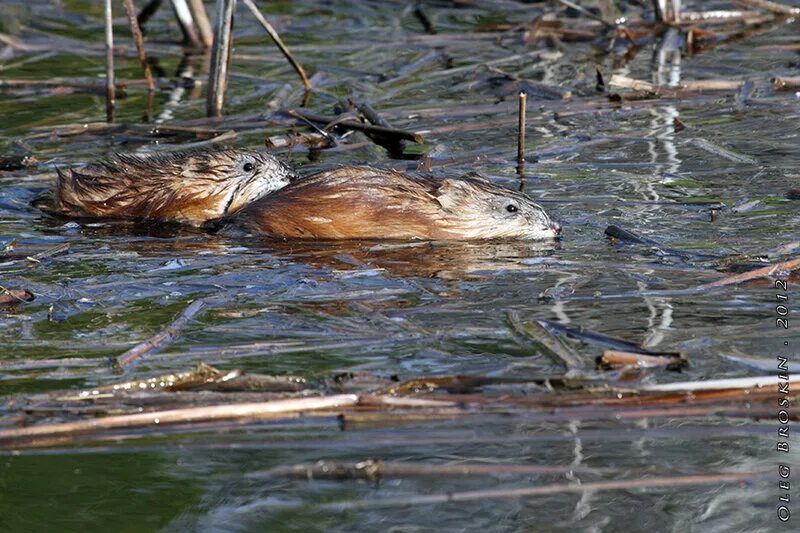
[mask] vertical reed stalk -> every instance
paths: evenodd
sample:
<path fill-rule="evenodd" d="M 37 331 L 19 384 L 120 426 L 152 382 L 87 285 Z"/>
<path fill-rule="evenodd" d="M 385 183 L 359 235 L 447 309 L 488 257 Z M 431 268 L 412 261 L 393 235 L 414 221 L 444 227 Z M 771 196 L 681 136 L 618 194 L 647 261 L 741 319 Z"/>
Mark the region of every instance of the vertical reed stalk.
<path fill-rule="evenodd" d="M 189 43 L 194 48 L 201 48 L 202 44 L 198 35 L 193 17 L 186 0 L 171 0 L 172 7 L 182 31 L 184 35 L 185 41 Z"/>
<path fill-rule="evenodd" d="M 229 60 L 232 43 L 232 36 L 233 14 L 236 0 L 217 0 L 217 24 L 211 58 L 211 67 L 208 86 L 206 111 L 208 116 L 221 116 L 224 99 L 224 95 L 227 84 Z"/>
<path fill-rule="evenodd" d="M 522 178 L 525 162 L 525 142 L 526 120 L 527 94 L 523 92 L 519 92 L 518 128 L 517 172 Z"/>
<path fill-rule="evenodd" d="M 249 8 L 253 15 L 267 32 L 285 57 L 289 62 L 300 77 L 303 84 L 306 90 L 310 91 L 312 87 L 302 66 L 297 62 L 281 39 L 278 33 L 274 28 L 261 13 L 258 8 L 252 0 L 243 0 L 244 4 Z"/>
<path fill-rule="evenodd" d="M 109 123 L 114 121 L 115 101 L 116 97 L 115 90 L 114 60 L 112 15 L 111 0 L 105 0 L 105 11 L 104 15 L 105 21 L 106 68 L 106 116 Z"/>
<path fill-rule="evenodd" d="M 192 13 L 192 18 L 194 18 L 194 22 L 197 26 L 197 29 L 200 33 L 200 39 L 203 44 L 203 48 L 210 48 L 214 43 L 214 30 L 211 29 L 211 22 L 208 21 L 208 13 L 204 4 L 203 6 L 203 0 L 189 0 L 189 8 Z"/>
<path fill-rule="evenodd" d="M 143 37 L 138 22 L 134 5 L 132 0 L 123 0 L 123 2 L 130 24 L 137 50 L 138 58 L 142 66 L 148 89 L 150 92 L 154 91 L 155 87 L 150 67 L 147 62 L 146 53 L 144 47 Z"/>

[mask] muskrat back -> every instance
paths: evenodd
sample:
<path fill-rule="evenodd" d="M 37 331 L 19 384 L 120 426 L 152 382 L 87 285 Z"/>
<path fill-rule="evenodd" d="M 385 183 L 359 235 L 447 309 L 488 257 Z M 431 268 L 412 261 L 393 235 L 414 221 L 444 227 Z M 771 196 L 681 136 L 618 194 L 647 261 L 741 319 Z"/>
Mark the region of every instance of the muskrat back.
<path fill-rule="evenodd" d="M 280 191 L 260 199 L 246 207 L 227 221 L 255 234 L 276 238 L 349 239 L 379 239 L 464 240 L 506 238 L 529 239 L 551 239 L 558 235 L 560 228 L 543 209 L 524 194 L 498 186 L 479 176 L 466 176 L 441 180 L 363 166 L 342 168 L 313 175 L 295 182 Z"/>
<path fill-rule="evenodd" d="M 289 184 L 296 176 L 291 167 L 262 150 L 227 150 L 180 152 L 161 155 L 118 155 L 111 159 L 90 164 L 78 170 L 59 171 L 56 184 L 52 192 L 36 199 L 34 205 L 51 214 L 73 217 L 136 218 L 166 220 L 198 225 L 207 220 L 230 215 L 257 199 Z"/>

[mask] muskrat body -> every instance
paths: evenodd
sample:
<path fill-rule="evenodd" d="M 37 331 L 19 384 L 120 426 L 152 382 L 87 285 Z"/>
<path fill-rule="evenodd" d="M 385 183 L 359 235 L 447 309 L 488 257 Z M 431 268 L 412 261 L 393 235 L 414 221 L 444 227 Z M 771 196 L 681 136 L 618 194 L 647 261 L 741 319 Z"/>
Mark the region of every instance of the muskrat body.
<path fill-rule="evenodd" d="M 560 231 L 560 226 L 551 220 L 542 208 L 525 195 L 493 184 L 484 178 L 474 175 L 441 180 L 364 166 L 341 168 L 316 174 L 292 183 L 288 187 L 255 201 L 225 221 L 254 234 L 280 239 L 344 239 L 465 240 L 507 238 L 526 239 L 553 239 Z"/>
<path fill-rule="evenodd" d="M 118 155 L 112 159 L 90 164 L 78 170 L 58 171 L 58 178 L 53 191 L 36 199 L 34 205 L 51 214 L 70 217 L 86 217 L 156 219 L 195 225 L 231 214 L 261 197 L 288 185 L 296 176 L 291 167 L 263 151 L 251 150 L 218 150 L 173 153 L 164 155 Z"/>

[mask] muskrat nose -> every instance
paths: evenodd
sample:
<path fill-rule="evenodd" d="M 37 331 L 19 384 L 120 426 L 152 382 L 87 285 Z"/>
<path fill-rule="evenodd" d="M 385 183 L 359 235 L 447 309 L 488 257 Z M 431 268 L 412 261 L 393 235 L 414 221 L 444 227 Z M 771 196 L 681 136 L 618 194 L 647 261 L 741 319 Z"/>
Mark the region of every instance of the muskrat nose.
<path fill-rule="evenodd" d="M 549 225 L 556 235 L 560 235 L 562 228 L 562 227 L 558 222 L 554 221 L 551 220 Z"/>

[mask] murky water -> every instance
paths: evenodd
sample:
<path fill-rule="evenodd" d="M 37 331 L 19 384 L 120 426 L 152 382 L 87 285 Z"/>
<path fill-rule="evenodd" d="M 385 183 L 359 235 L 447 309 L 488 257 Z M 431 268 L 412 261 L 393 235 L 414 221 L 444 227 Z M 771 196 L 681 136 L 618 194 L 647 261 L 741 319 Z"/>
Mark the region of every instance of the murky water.
<path fill-rule="evenodd" d="M 516 188 L 516 91 L 503 97 L 482 65 L 573 90 L 572 100 L 556 101 L 529 96 L 526 190 L 565 225 L 559 245 L 500 243 L 399 247 L 373 243 L 266 243 L 187 231 L 161 232 L 128 224 L 77 224 L 45 218 L 27 204 L 49 185 L 53 171 L 121 151 L 177 148 L 170 143 L 203 141 L 195 136 L 155 137 L 147 133 L 154 122 L 236 132 L 235 146 L 261 146 L 265 138 L 299 128 L 271 115 L 269 106 L 294 107 L 302 95 L 293 73 L 242 7 L 238 15 L 227 114 L 241 116 L 206 123 L 202 89 L 160 89 L 148 113 L 144 90 L 132 86 L 118 105 L 118 124 L 151 124 L 91 134 L 60 126 L 104 121 L 102 95 L 0 92 L 0 153 L 33 153 L 40 162 L 36 169 L 0 172 L 0 245 L 13 241 L 27 256 L 68 241 L 70 250 L 38 261 L 0 261 L 0 286 L 29 289 L 38 297 L 30 304 L 0 311 L 0 360 L 72 357 L 115 357 L 158 331 L 194 298 L 209 297 L 209 309 L 162 352 L 131 369 L 127 378 L 191 369 L 197 361 L 252 372 L 316 377 L 357 370 L 402 377 L 462 374 L 505 376 L 560 373 L 560 368 L 513 332 L 506 316 L 514 310 L 522 320 L 547 319 L 644 343 L 648 348 L 684 352 L 691 366 L 681 374 L 658 370 L 643 377 L 644 384 L 756 375 L 720 356 L 727 353 L 774 359 L 785 341 L 800 342 L 794 326 L 786 337 L 775 337 L 774 292 L 766 283 L 689 296 L 600 298 L 640 290 L 681 289 L 720 279 L 708 259 L 659 253 L 646 246 L 608 242 L 602 231 L 612 223 L 691 254 L 786 257 L 797 238 L 800 203 L 785 198 L 800 177 L 800 108 L 796 94 L 772 92 L 768 78 L 798 72 L 798 23 L 782 23 L 671 66 L 684 79 L 753 79 L 755 91 L 745 102 L 728 92 L 672 99 L 611 103 L 595 91 L 595 64 L 610 78 L 613 58 L 604 51 L 608 41 L 563 44 L 563 50 L 522 42 L 520 32 L 476 33 L 491 23 L 531 21 L 543 8 L 514 2 L 456 7 L 442 1 L 426 7 L 439 34 L 426 36 L 405 2 L 271 2 L 262 7 L 320 88 L 309 107 L 328 115 L 340 97 L 369 101 L 395 127 L 423 132 L 434 174 L 443 176 L 478 171 L 500 184 Z M 542 421 L 491 416 L 341 431 L 333 418 L 130 438 L 0 457 L 0 530 L 57 530 L 341 530 L 450 531 L 473 530 L 659 530 L 776 531 L 774 482 L 596 492 L 341 511 L 320 507 L 324 503 L 655 475 L 773 468 L 777 463 L 773 421 L 721 418 Z M 87 2 L 3 1 L 0 28 L 32 46 L 2 56 L 0 78 L 38 80 L 62 77 L 98 80 L 102 73 L 102 6 Z M 574 466 L 574 473 L 496 477 L 404 477 L 372 482 L 248 477 L 248 473 L 323 459 L 350 462 L 370 458 L 446 464 L 474 462 Z M 111 371 L 48 369 L 0 374 L 1 415 L 32 394 L 107 384 L 121 379 Z M 385 151 L 357 133 L 336 148 L 310 155 L 302 146 L 285 153 L 304 172 L 359 162 L 415 170 L 418 161 L 390 159 Z M 167 8 L 148 24 L 148 48 L 169 81 L 179 67 L 178 31 Z M 615 73 L 652 81 L 654 42 Z M 694 139 L 706 139 L 753 161 L 735 161 L 703 149 Z M 118 78 L 141 77 L 133 55 L 119 59 Z M 601 347 L 573 343 L 590 368 Z M 718 201 L 728 206 L 712 218 L 708 206 Z M 695 2 L 697 8 L 727 7 L 723 2 Z M 118 42 L 131 45 L 120 20 Z M 202 73 L 203 57 L 189 62 Z M 687 126 L 676 133 L 675 118 Z"/>

